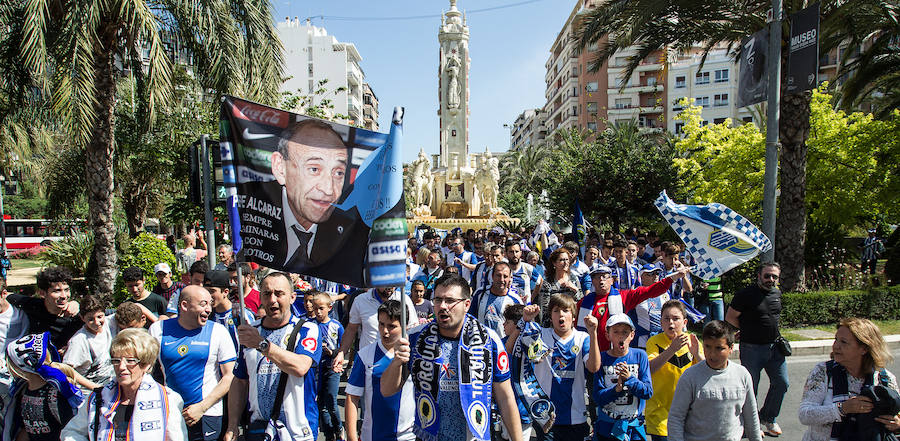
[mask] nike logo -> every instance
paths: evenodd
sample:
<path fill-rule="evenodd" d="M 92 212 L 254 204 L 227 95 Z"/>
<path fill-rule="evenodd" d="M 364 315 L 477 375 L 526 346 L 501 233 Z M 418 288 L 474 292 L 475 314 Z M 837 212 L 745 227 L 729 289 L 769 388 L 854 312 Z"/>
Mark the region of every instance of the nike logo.
<path fill-rule="evenodd" d="M 272 134 L 257 134 L 249 132 L 249 131 L 246 127 L 243 132 L 243 138 L 247 140 L 253 140 L 269 138 L 273 136 Z"/>
<path fill-rule="evenodd" d="M 212 435 L 216 434 L 216 431 L 211 431 L 213 432 L 204 432 L 204 438 L 212 436 Z"/>
<path fill-rule="evenodd" d="M 163 345 L 167 346 L 179 343 L 176 341 L 167 341 L 163 343 L 165 344 Z"/>

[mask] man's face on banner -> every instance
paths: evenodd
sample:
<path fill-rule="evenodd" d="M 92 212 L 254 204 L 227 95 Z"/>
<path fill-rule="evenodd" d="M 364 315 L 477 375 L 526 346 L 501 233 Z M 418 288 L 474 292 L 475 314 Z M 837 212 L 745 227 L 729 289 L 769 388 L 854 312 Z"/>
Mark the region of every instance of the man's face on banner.
<path fill-rule="evenodd" d="M 287 158 L 278 152 L 272 154 L 272 171 L 278 182 L 284 185 L 291 210 L 301 225 L 307 229 L 328 219 L 333 211 L 333 205 L 341 196 L 348 166 L 348 155 L 346 147 L 339 136 L 331 130 L 321 126 L 307 126 L 294 133 L 287 146 Z"/>

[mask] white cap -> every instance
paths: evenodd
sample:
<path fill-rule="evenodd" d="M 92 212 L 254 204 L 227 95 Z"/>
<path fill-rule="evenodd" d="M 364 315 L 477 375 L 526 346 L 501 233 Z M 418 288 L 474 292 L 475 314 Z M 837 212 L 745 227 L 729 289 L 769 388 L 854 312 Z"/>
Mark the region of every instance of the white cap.
<path fill-rule="evenodd" d="M 154 266 L 154 274 L 161 272 L 163 272 L 167 274 L 171 274 L 171 269 L 168 263 L 164 262 L 161 262 Z"/>
<path fill-rule="evenodd" d="M 607 329 L 617 324 L 626 324 L 630 326 L 634 331 L 635 327 L 632 321 L 628 315 L 623 313 L 618 313 L 620 314 L 615 314 L 609 317 L 606 323 L 606 327 Z"/>

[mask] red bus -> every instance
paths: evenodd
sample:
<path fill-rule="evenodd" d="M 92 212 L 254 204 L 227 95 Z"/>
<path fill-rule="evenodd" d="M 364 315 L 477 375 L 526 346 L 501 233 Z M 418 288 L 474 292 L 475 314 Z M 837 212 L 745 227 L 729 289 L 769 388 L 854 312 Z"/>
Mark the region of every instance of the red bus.
<path fill-rule="evenodd" d="M 55 221 L 47 219 L 3 219 L 5 229 L 7 248 L 12 250 L 33 248 L 39 246 L 47 246 L 72 234 L 83 231 L 87 223 L 83 220 L 67 220 Z"/>

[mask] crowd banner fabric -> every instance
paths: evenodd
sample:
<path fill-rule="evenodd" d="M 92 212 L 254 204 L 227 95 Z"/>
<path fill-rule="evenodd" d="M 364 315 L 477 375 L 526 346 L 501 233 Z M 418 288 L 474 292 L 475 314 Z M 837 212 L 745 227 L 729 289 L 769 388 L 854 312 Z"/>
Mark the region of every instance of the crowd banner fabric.
<path fill-rule="evenodd" d="M 738 107 L 743 107 L 765 101 L 767 98 L 768 82 L 766 57 L 768 48 L 769 32 L 767 27 L 742 40 L 741 47 L 739 73 L 740 71 L 738 98 Z"/>
<path fill-rule="evenodd" d="M 672 201 L 663 190 L 654 203 L 665 219 L 685 244 L 687 250 L 697 263 L 691 273 L 702 279 L 709 279 L 717 277 L 737 266 L 750 260 L 761 252 L 766 252 L 772 249 L 771 241 L 764 233 L 744 217 L 722 204 L 714 203 L 703 206 L 678 204 Z"/>
<path fill-rule="evenodd" d="M 357 287 L 403 286 L 406 276 L 405 260 L 407 230 L 402 178 L 401 146 L 403 109 L 395 109 L 389 135 L 292 113 L 226 95 L 222 102 L 220 123 L 221 151 L 224 181 L 228 195 L 227 207 L 234 236 L 234 251 L 242 252 L 246 260 L 273 269 L 302 274 Z"/>
<path fill-rule="evenodd" d="M 816 3 L 790 16 L 791 28 L 787 84 L 787 93 L 792 94 L 817 88 L 818 58 L 818 40 L 820 5 Z"/>
<path fill-rule="evenodd" d="M 573 233 L 575 233 L 578 245 L 582 249 L 586 246 L 587 230 L 584 219 L 583 214 L 579 202 L 576 200 L 574 208 Z"/>

